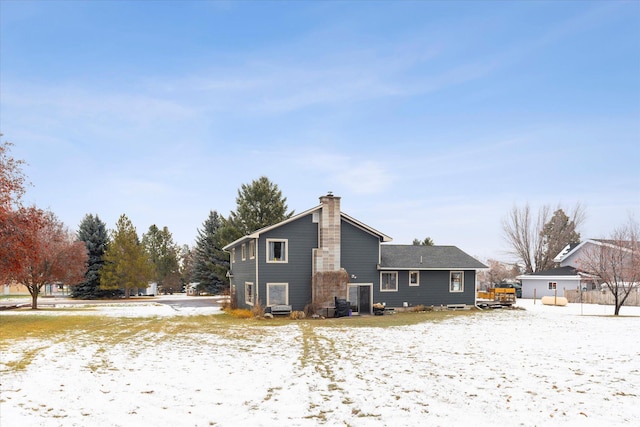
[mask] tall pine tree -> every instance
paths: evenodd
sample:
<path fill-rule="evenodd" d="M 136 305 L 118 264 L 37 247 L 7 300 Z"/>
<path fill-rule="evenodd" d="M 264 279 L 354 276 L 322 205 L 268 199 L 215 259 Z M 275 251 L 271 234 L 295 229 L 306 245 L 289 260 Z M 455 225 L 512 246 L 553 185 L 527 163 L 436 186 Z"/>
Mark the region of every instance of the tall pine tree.
<path fill-rule="evenodd" d="M 288 208 L 286 200 L 278 186 L 270 181 L 267 177 L 263 176 L 257 180 L 253 180 L 251 184 L 243 184 L 239 190 L 236 200 L 237 206 L 235 212 L 231 212 L 229 219 L 225 223 L 225 228 L 231 228 L 234 232 L 229 234 L 229 230 L 225 230 L 224 234 L 228 244 L 237 238 L 251 233 L 261 228 L 278 223 L 283 220 L 291 217 L 294 213 L 293 211 L 287 212 Z"/>
<path fill-rule="evenodd" d="M 127 298 L 128 298 L 132 289 L 146 288 L 148 284 L 154 277 L 154 269 L 149 257 L 139 239 L 135 228 L 129 219 L 123 213 L 118 221 L 110 243 L 103 257 L 104 261 L 100 276 L 100 285 L 102 289 L 107 290 L 123 289 Z"/>
<path fill-rule="evenodd" d="M 143 235 L 142 242 L 155 268 L 155 280 L 162 293 L 172 293 L 180 291 L 181 288 L 178 256 L 178 247 L 173 240 L 173 236 L 165 225 L 161 231 L 155 224 L 150 226 L 148 232 Z"/>
<path fill-rule="evenodd" d="M 90 299 L 111 297 L 119 294 L 119 290 L 104 290 L 100 288 L 99 273 L 104 263 L 103 258 L 109 240 L 105 222 L 101 221 L 97 214 L 86 214 L 79 227 L 77 234 L 79 240 L 84 242 L 89 256 L 87 270 L 85 274 L 85 280 L 78 285 L 74 286 L 72 296 L 75 298 Z"/>
<path fill-rule="evenodd" d="M 198 290 L 202 292 L 207 292 L 213 294 L 217 294 L 227 289 L 229 285 L 227 275 L 229 268 L 229 254 L 222 250 L 223 244 L 220 233 L 222 223 L 222 219 L 216 211 L 211 211 L 202 228 L 198 230 L 198 235 L 196 239 L 195 254 L 192 267 L 192 274 L 191 281 L 199 283 Z"/>

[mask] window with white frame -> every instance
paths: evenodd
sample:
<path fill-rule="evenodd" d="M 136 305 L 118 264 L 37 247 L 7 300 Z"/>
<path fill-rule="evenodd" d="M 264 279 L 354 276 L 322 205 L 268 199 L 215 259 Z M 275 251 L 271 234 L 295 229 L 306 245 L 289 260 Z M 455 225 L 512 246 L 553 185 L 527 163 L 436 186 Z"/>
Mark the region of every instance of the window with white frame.
<path fill-rule="evenodd" d="M 410 271 L 409 274 L 409 286 L 419 286 L 419 272 L 417 271 Z"/>
<path fill-rule="evenodd" d="M 288 305 L 288 283 L 267 283 L 267 306 L 280 305 Z"/>
<path fill-rule="evenodd" d="M 288 260 L 288 241 L 285 239 L 267 239 L 266 242 L 267 262 L 272 263 L 286 263 Z"/>
<path fill-rule="evenodd" d="M 254 304 L 254 284 L 251 282 L 245 282 L 245 303 L 252 305 Z"/>
<path fill-rule="evenodd" d="M 234 263 L 235 263 L 235 255 L 236 251 L 234 247 L 231 251 L 231 262 Z"/>
<path fill-rule="evenodd" d="M 556 290 L 557 288 L 557 282 L 548 282 L 548 289 L 551 290 Z"/>
<path fill-rule="evenodd" d="M 247 260 L 246 259 L 246 245 L 244 244 L 242 244 L 241 249 L 241 256 L 243 261 Z"/>
<path fill-rule="evenodd" d="M 249 257 L 250 259 L 254 259 L 255 257 L 255 240 L 251 240 L 249 243 Z"/>
<path fill-rule="evenodd" d="M 397 272 L 382 272 L 380 282 L 380 292 L 394 292 L 398 290 L 397 283 Z"/>
<path fill-rule="evenodd" d="M 452 271 L 451 273 L 450 271 L 450 292 L 464 292 L 464 276 L 463 272 L 456 271 Z"/>

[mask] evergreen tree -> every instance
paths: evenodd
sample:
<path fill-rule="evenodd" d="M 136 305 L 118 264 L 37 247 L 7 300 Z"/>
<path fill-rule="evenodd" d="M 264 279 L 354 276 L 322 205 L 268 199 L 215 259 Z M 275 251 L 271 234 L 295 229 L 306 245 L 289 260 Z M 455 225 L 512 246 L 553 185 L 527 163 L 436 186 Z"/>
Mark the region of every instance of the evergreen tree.
<path fill-rule="evenodd" d="M 100 276 L 100 285 L 102 290 L 112 290 L 123 289 L 128 299 L 131 289 L 146 288 L 154 276 L 154 269 L 149 257 L 139 239 L 135 228 L 129 219 L 123 213 L 116 224 L 116 229 L 112 234 L 112 238 L 103 257 L 104 263 Z"/>
<path fill-rule="evenodd" d="M 178 292 L 181 288 L 178 255 L 178 246 L 174 243 L 172 235 L 166 226 L 161 230 L 155 225 L 150 226 L 148 232 L 143 235 L 142 243 L 154 266 L 155 276 L 155 280 L 160 290 L 164 293 L 169 293 Z"/>
<path fill-rule="evenodd" d="M 231 212 L 229 219 L 225 223 L 225 228 L 232 228 L 224 230 L 223 234 L 227 244 L 237 238 L 251 233 L 259 229 L 279 222 L 292 216 L 294 212 L 287 212 L 288 208 L 286 201 L 277 185 L 273 183 L 266 177 L 262 176 L 258 180 L 254 180 L 251 184 L 243 184 L 238 191 L 238 195 L 236 199 L 237 207 L 235 212 Z"/>
<path fill-rule="evenodd" d="M 222 223 L 222 219 L 216 211 L 211 211 L 201 230 L 199 228 L 197 239 L 196 237 L 195 255 L 193 260 L 191 281 L 199 283 L 198 290 L 214 294 L 218 294 L 229 287 L 227 275 L 229 268 L 229 254 L 222 250 L 223 244 L 220 233 Z"/>
<path fill-rule="evenodd" d="M 552 260 L 569 244 L 580 242 L 580 234 L 576 230 L 576 225 L 575 221 L 570 219 L 560 207 L 553 214 L 549 221 L 544 224 L 541 234 L 543 247 L 542 256 L 537 270 L 544 271 L 554 268 L 556 264 Z"/>
<path fill-rule="evenodd" d="M 103 258 L 108 242 L 108 235 L 105 223 L 101 221 L 98 215 L 86 214 L 79 226 L 77 234 L 78 239 L 85 244 L 89 256 L 87 269 L 84 281 L 78 285 L 74 286 L 72 296 L 76 298 L 89 299 L 109 297 L 114 296 L 119 291 L 104 290 L 100 289 L 99 273 L 104 263 Z"/>
<path fill-rule="evenodd" d="M 434 246 L 434 243 L 432 239 L 433 238 L 427 237 L 425 239 L 421 241 L 418 239 L 414 239 L 412 244 L 414 245 L 433 246 Z"/>

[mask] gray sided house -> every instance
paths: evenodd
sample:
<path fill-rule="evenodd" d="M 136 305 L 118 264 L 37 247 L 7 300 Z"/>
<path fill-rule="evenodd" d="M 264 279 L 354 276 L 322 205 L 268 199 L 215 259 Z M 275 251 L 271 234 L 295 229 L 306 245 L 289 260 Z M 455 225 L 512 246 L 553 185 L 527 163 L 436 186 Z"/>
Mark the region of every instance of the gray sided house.
<path fill-rule="evenodd" d="M 473 305 L 475 301 L 475 289 L 476 271 L 487 267 L 454 246 L 441 246 L 387 245 L 391 238 L 340 211 L 340 198 L 329 194 L 320 198 L 320 205 L 271 226 L 258 230 L 227 245 L 224 249 L 231 253 L 230 283 L 239 307 L 251 309 L 257 302 L 266 307 L 281 305 L 291 306 L 292 310 L 302 310 L 311 303 L 318 313 L 330 314 L 336 298 L 349 300 L 353 313 L 372 314 L 374 303 L 386 303 L 387 307 L 396 308 L 419 305 Z"/>

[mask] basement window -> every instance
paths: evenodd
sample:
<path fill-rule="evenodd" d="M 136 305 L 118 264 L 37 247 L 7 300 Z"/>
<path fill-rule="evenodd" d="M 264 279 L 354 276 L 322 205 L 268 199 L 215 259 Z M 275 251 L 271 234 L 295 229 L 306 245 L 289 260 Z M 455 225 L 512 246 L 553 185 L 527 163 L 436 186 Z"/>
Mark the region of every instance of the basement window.
<path fill-rule="evenodd" d="M 397 292 L 398 289 L 397 284 L 397 272 L 381 272 L 380 289 L 381 292 Z"/>
<path fill-rule="evenodd" d="M 251 305 L 255 304 L 254 303 L 254 284 L 251 282 L 245 282 L 245 303 Z"/>
<path fill-rule="evenodd" d="M 267 251 L 267 263 L 284 263 L 288 262 L 288 241 L 285 239 L 266 239 Z"/>
<path fill-rule="evenodd" d="M 288 300 L 288 283 L 267 283 L 267 306 L 280 305 L 289 305 Z"/>

